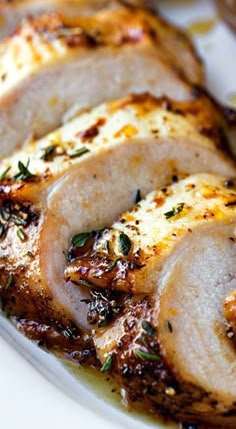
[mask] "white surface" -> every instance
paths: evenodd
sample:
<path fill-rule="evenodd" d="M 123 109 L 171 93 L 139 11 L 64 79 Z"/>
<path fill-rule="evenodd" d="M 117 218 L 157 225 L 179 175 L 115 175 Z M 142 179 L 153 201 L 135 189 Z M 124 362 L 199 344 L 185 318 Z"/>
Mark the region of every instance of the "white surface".
<path fill-rule="evenodd" d="M 5 429 L 39 429 L 52 427 L 59 429 L 69 427 L 80 429 L 90 429 L 93 425 L 97 429 L 116 429 L 121 428 L 136 429 L 158 428 L 162 426 L 142 422 L 125 412 L 124 413 L 109 404 L 107 405 L 104 398 L 98 398 L 95 393 L 72 377 L 53 357 L 40 350 L 20 335 L 4 319 L 0 318 L 0 330 L 5 339 L 0 337 L 0 387 L 1 427 Z M 236 39 L 223 23 L 219 23 L 208 35 L 198 37 L 196 42 L 200 52 L 206 63 L 208 85 L 212 92 L 222 101 L 226 101 L 229 93 L 236 92 Z M 161 9 L 164 14 L 173 21 L 183 26 L 187 25 L 194 21 L 207 18 L 216 15 L 211 1 L 206 1 L 186 2 L 185 6 L 177 5 L 178 2 L 163 0 L 161 4 Z"/>

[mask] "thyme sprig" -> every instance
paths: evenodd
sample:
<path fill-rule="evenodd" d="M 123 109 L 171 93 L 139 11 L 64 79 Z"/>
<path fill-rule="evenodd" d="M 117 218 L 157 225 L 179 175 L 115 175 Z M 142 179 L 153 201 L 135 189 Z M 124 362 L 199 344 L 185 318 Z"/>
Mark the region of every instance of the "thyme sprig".
<path fill-rule="evenodd" d="M 24 181 L 35 176 L 35 175 L 30 172 L 28 167 L 29 167 L 30 162 L 30 158 L 28 158 L 26 165 L 22 164 L 24 163 L 20 161 L 19 160 L 18 165 L 19 172 L 13 176 L 13 180 L 18 181 L 16 180 L 20 180 Z"/>
<path fill-rule="evenodd" d="M 186 203 L 179 203 L 175 206 L 177 207 L 173 207 L 172 210 L 168 211 L 169 212 L 164 213 L 164 216 L 167 218 L 165 219 L 169 219 L 175 216 L 183 211 L 185 204 Z"/>

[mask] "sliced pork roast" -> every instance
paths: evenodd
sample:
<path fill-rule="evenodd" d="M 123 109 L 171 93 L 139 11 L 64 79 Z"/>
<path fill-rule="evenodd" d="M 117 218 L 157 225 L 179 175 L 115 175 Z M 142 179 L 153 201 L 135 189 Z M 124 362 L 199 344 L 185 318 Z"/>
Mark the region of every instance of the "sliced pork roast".
<path fill-rule="evenodd" d="M 165 94 L 177 100 L 191 100 L 193 91 L 187 80 L 197 83 L 203 83 L 203 70 L 190 41 L 180 30 L 168 24 L 162 19 L 142 10 L 123 8 L 114 11 L 109 10 L 99 12 L 91 17 L 72 17 L 56 14 L 46 15 L 26 20 L 17 31 L 0 45 L 0 126 L 1 154 L 6 155 L 11 153 L 32 135 L 41 137 L 61 124 L 63 114 L 76 104 L 76 111 L 97 105 L 103 101 L 138 92 L 149 91 L 159 96 Z"/>
<path fill-rule="evenodd" d="M 123 4 L 131 5 L 141 7 L 146 7 L 153 6 L 152 2 L 143 0 L 128 0 L 124 1 L 108 0 L 36 0 L 0 0 L 0 39 L 8 35 L 15 30 L 23 18 L 30 16 L 36 16 L 40 14 L 54 12 L 65 13 L 72 16 L 79 15 L 89 15 L 103 8 L 116 8 Z"/>
<path fill-rule="evenodd" d="M 71 236 L 109 226 L 119 214 L 131 207 L 139 194 L 143 195 L 159 186 L 163 186 L 178 175 L 207 170 L 214 173 L 221 172 L 230 176 L 235 175 L 235 166 L 225 154 L 222 145 L 222 124 L 208 98 L 201 97 L 194 102 L 172 102 L 167 99 L 159 99 L 146 95 L 129 97 L 115 102 L 108 103 L 80 116 L 40 141 L 28 143 L 28 148 L 1 162 L 1 210 L 0 283 L 4 310 L 14 317 L 18 324 L 30 337 L 57 343 L 61 339 L 58 332 L 69 332 L 63 327 L 77 325 L 86 332 L 91 331 L 87 321 L 87 305 L 80 300 L 88 297 L 88 292 L 63 279 L 67 253 Z M 69 347 L 74 344 L 70 337 Z"/>
<path fill-rule="evenodd" d="M 236 287 L 236 183 L 221 176 L 198 174 L 151 193 L 131 210 L 123 214 L 113 226 L 103 231 L 98 239 L 89 235 L 80 245 L 79 256 L 70 252 L 74 259 L 65 270 L 66 278 L 73 278 L 76 284 L 92 288 L 89 306 L 89 319 L 93 326 L 93 331 L 97 352 L 105 370 L 110 370 L 120 382 L 131 400 L 145 402 L 147 407 L 191 424 L 204 423 L 230 428 L 236 428 L 236 350 L 225 330 L 225 321 L 222 304 L 224 297 Z M 116 288 L 126 293 L 117 294 Z M 130 291 L 137 293 L 131 296 Z"/>

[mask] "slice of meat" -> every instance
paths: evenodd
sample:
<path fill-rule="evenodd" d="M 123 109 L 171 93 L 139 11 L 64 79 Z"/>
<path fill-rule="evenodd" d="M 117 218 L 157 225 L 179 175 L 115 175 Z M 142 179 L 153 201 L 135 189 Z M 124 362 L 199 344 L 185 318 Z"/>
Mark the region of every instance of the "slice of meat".
<path fill-rule="evenodd" d="M 121 217 L 125 220 L 124 227 L 116 223 L 112 230 L 114 236 L 122 230 L 132 237 L 131 254 L 135 249 L 145 267 L 129 265 L 128 256 L 121 255 L 121 259 L 111 269 L 112 259 L 109 265 L 100 266 L 99 278 L 102 283 L 103 273 L 120 272 L 123 266 L 123 282 L 127 281 L 127 289 L 129 293 L 129 275 L 133 276 L 133 289 L 141 294 L 132 296 L 128 293 L 117 298 L 112 281 L 100 295 L 99 315 L 103 313 L 101 297 L 109 292 L 110 302 L 114 298 L 118 305 L 119 316 L 114 313 L 114 321 L 108 320 L 105 325 L 93 326 L 94 337 L 98 355 L 105 369 L 110 370 L 127 392 L 128 397 L 133 401 L 143 402 L 147 407 L 162 413 L 173 416 L 176 420 L 196 424 L 213 424 L 217 427 L 234 428 L 236 423 L 236 387 L 234 381 L 236 374 L 236 352 L 232 342 L 225 333 L 225 322 L 222 305 L 223 297 L 236 287 L 235 259 L 236 255 L 235 235 L 236 219 L 236 185 L 221 176 L 198 174 L 167 187 L 165 193 L 161 190 L 153 192 L 130 212 Z M 89 315 L 96 324 L 96 300 L 99 292 L 95 290 L 92 294 Z M 100 254 L 99 239 L 97 249 L 95 240 L 94 254 L 90 258 L 90 265 L 94 261 L 95 267 Z M 146 273 L 141 284 L 139 273 L 143 269 Z M 183 210 L 176 211 L 177 204 L 183 204 Z M 135 220 L 139 222 L 135 233 L 134 230 Z"/>
<path fill-rule="evenodd" d="M 195 182 L 190 180 L 181 183 L 187 191 L 183 198 L 183 188 L 171 189 L 165 187 L 158 192 L 155 191 L 129 211 L 121 215 L 118 220 L 111 228 L 107 228 L 95 242 L 91 241 L 91 247 L 80 250 L 82 255 L 74 258 L 67 268 L 65 274 L 65 278 L 81 285 L 86 281 L 95 287 L 110 288 L 127 292 L 148 294 L 156 292 L 158 277 L 164 265 L 181 241 L 203 222 L 209 224 L 222 218 L 224 207 L 227 213 L 229 207 L 236 207 L 235 193 L 229 202 L 229 196 L 226 192 L 215 194 L 215 190 L 210 183 L 208 186 L 196 187 Z M 216 194 L 218 203 L 222 199 L 219 210 L 217 212 L 214 196 Z M 199 215 L 201 202 L 202 203 L 201 218 Z M 200 201 L 196 200 L 200 195 Z M 208 206 L 205 200 L 209 200 Z"/>
<path fill-rule="evenodd" d="M 16 183 L 18 188 L 13 193 L 14 197 L 33 205 L 40 214 L 43 223 L 37 233 L 37 243 L 41 283 L 67 315 L 78 325 L 88 328 L 86 320 L 86 304 L 80 302 L 80 298 L 86 298 L 87 292 L 81 296 L 80 288 L 63 280 L 63 275 L 66 264 L 66 255 L 71 237 L 76 234 L 98 229 L 110 225 L 118 215 L 132 206 L 138 189 L 144 195 L 158 186 L 163 186 L 178 174 L 182 175 L 199 171 L 222 172 L 229 175 L 235 175 L 235 167 L 224 151 L 221 140 L 223 123 L 214 111 L 214 107 L 207 98 L 201 97 L 193 102 L 172 102 L 167 99 L 157 99 L 148 95 L 130 97 L 103 105 L 75 119 L 60 129 L 39 141 L 29 143 L 27 148 L 2 162 L 1 167 L 5 186 L 11 188 Z M 0 246 L 4 255 L 8 246 L 4 240 Z M 3 267 L 3 272 L 9 274 L 12 263 L 10 260 L 8 269 Z"/>
<path fill-rule="evenodd" d="M 71 16 L 80 15 L 89 15 L 103 8 L 116 8 L 124 4 L 141 7 L 147 7 L 152 6 L 151 1 L 139 0 L 126 0 L 125 2 L 113 0 L 39 0 L 0 0 L 0 40 L 13 32 L 20 23 L 22 19 L 28 16 L 36 16 L 45 13 L 58 12 L 67 14 Z"/>
<path fill-rule="evenodd" d="M 59 306 L 52 296 L 50 289 L 46 283 L 42 281 L 40 263 L 40 234 L 43 227 L 43 216 L 39 206 L 37 207 L 25 198 L 20 195 L 22 187 L 30 187 L 32 183 L 15 182 L 13 186 L 1 185 L 0 206 L 0 279 L 1 283 L 0 298 L 0 306 L 16 326 L 20 330 L 31 339 L 48 348 L 70 355 L 80 362 L 84 361 L 96 365 L 97 360 L 92 339 L 82 332 L 72 320 L 65 306 Z"/>
<path fill-rule="evenodd" d="M 28 16 L 37 16 L 41 14 L 55 12 L 60 13 L 64 13 L 71 16 L 82 15 L 88 16 L 103 8 L 109 8 L 118 7 L 122 3 L 115 0 L 107 2 L 107 0 L 38 0 L 34 1 L 30 0 L 14 0 L 6 1 L 2 0 L 0 3 L 0 17 L 1 21 L 0 30 L 0 39 L 4 38 L 15 30 L 22 20 Z M 131 0 L 131 4 L 133 3 L 138 6 L 143 6 L 144 2 L 138 0 L 133 2 Z"/>
<path fill-rule="evenodd" d="M 194 97 L 192 87 L 188 84 L 189 79 L 196 83 L 203 83 L 203 70 L 190 42 L 182 32 L 154 15 L 142 10 L 121 8 L 115 11 L 101 11 L 91 17 L 71 17 L 57 14 L 45 15 L 35 18 L 30 18 L 10 37 L 0 45 L 0 123 L 1 155 L 9 154 L 19 147 L 32 135 L 40 137 L 59 126 L 65 113 L 76 104 L 76 111 L 94 106 L 103 101 L 138 92 L 149 91 L 158 96 L 165 94 L 177 100 L 189 100 Z"/>

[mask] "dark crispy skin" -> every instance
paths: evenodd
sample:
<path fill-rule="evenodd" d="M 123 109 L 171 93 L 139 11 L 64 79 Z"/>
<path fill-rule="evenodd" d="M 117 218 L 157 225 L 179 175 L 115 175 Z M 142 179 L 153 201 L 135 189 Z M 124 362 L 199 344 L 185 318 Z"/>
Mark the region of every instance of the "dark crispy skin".
<path fill-rule="evenodd" d="M 111 330 L 113 324 L 118 324 L 122 332 L 117 342 L 116 347 L 112 349 L 113 362 L 110 372 L 127 393 L 127 399 L 132 404 L 138 405 L 141 404 L 142 408 L 152 410 L 155 414 L 160 415 L 167 419 L 171 418 L 179 422 L 187 422 L 191 425 L 197 425 L 197 429 L 208 429 L 213 428 L 211 417 L 209 413 L 206 414 L 206 422 L 202 422 L 202 416 L 198 418 L 197 412 L 193 412 L 193 407 L 194 403 L 199 403 L 213 408 L 217 407 L 217 402 L 211 398 L 211 393 L 178 379 L 165 362 L 165 358 L 162 354 L 157 340 L 158 326 L 155 326 L 156 315 L 154 311 L 154 301 L 152 296 L 121 294 L 117 300 L 120 309 L 118 314 L 108 326 Z M 236 402 L 228 413 L 227 424 L 224 414 L 222 417 L 222 426 L 220 416 L 218 428 L 234 428 L 236 409 Z M 136 356 L 134 350 L 138 349 L 147 352 L 160 358 L 156 360 L 144 360 Z M 105 296 L 111 292 L 105 290 L 103 293 Z M 170 330 L 172 327 L 167 324 L 165 329 Z M 145 328 L 146 321 L 150 329 Z M 92 293 L 92 304 L 94 297 L 94 293 Z M 103 333 L 103 327 L 99 330 Z"/>
<path fill-rule="evenodd" d="M 94 348 L 91 339 L 84 335 L 80 331 L 65 313 L 55 305 L 50 292 L 42 284 L 40 276 L 38 239 L 40 235 L 42 216 L 32 203 L 19 197 L 21 189 L 25 186 L 19 183 L 11 186 L 6 184 L 0 187 L 0 225 L 1 229 L 0 248 L 0 288 L 1 308 L 17 327 L 21 331 L 31 339 L 36 341 L 41 345 L 53 350 L 59 350 L 79 361 L 87 361 L 94 364 L 96 360 Z"/>

